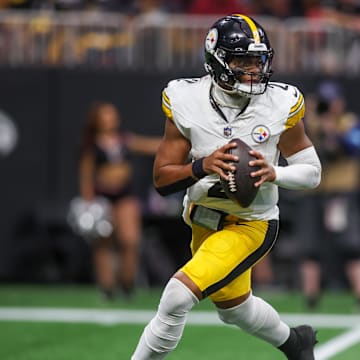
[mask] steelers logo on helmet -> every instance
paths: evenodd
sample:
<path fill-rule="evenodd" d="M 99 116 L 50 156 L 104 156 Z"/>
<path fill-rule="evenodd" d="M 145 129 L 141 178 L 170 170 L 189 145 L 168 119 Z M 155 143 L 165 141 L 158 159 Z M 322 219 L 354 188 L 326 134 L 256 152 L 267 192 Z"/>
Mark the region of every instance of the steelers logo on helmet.
<path fill-rule="evenodd" d="M 272 74 L 271 65 L 273 54 L 273 50 L 264 30 L 256 21 L 251 18 L 241 14 L 235 14 L 219 19 L 210 29 L 207 35 L 205 43 L 205 69 L 211 76 L 214 83 L 227 93 L 244 96 L 260 95 L 266 91 L 267 85 Z"/>
<path fill-rule="evenodd" d="M 213 29 L 210 29 L 206 37 L 205 43 L 205 47 L 207 51 L 210 51 L 215 49 L 217 43 L 218 37 L 218 32 L 216 28 L 211 28 Z"/>
<path fill-rule="evenodd" d="M 257 126 L 253 129 L 251 134 L 254 141 L 258 143 L 262 143 L 268 140 L 270 136 L 270 132 L 269 128 L 264 125 L 261 125 Z"/>

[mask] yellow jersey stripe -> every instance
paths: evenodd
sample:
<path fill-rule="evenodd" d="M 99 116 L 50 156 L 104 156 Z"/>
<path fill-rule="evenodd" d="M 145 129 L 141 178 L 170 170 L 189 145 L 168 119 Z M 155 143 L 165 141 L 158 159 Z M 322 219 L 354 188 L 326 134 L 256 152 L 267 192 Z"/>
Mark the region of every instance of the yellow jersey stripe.
<path fill-rule="evenodd" d="M 163 101 L 168 104 L 169 108 L 171 105 L 170 100 L 166 94 L 164 89 L 162 93 L 163 99 Z"/>
<path fill-rule="evenodd" d="M 302 102 L 304 102 L 304 99 L 302 94 L 300 94 L 299 98 L 295 105 L 292 106 L 289 113 L 290 114 L 294 112 L 301 106 Z"/>
<path fill-rule="evenodd" d="M 256 44 L 260 44 L 260 38 L 258 30 L 256 25 L 251 18 L 250 18 L 245 15 L 241 14 L 233 14 L 233 16 L 241 17 L 248 25 L 253 35 L 254 40 Z"/>
<path fill-rule="evenodd" d="M 164 101 L 162 104 L 162 109 L 167 118 L 172 119 L 173 119 L 173 117 L 171 109 L 165 105 Z"/>
<path fill-rule="evenodd" d="M 170 101 L 168 97 L 165 92 L 164 90 L 162 93 L 162 109 L 166 117 L 172 120 L 173 119 L 173 115 L 172 113 Z"/>
<path fill-rule="evenodd" d="M 286 122 L 285 127 L 287 129 L 291 128 L 299 121 L 304 117 L 305 113 L 305 104 L 303 100 L 301 104 L 297 109 L 297 110 L 289 114 L 288 118 Z"/>

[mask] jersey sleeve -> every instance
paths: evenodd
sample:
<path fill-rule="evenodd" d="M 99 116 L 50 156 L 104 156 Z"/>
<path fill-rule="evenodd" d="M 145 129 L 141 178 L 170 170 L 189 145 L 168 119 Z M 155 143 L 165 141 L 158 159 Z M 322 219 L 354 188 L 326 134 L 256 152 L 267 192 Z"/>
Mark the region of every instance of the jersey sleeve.
<path fill-rule="evenodd" d="M 304 117 L 305 111 L 305 103 L 303 94 L 295 87 L 293 87 L 293 99 L 290 105 L 291 106 L 287 119 L 285 126 L 287 130 L 288 129 L 291 128 L 296 125 L 296 123 Z"/>
<path fill-rule="evenodd" d="M 190 129 L 189 119 L 192 119 L 194 111 L 192 105 L 194 102 L 194 96 L 197 92 L 197 89 L 192 88 L 199 82 L 192 79 L 182 79 L 177 79 L 171 80 L 163 90 L 162 95 L 162 109 L 166 117 L 171 120 L 184 137 L 188 138 Z"/>
<path fill-rule="evenodd" d="M 164 89 L 162 93 L 162 109 L 166 117 L 172 121 L 181 133 L 187 138 L 187 133 L 184 124 L 185 120 L 183 115 L 182 117 L 183 109 L 183 90 L 181 86 L 183 83 L 177 79 L 175 80 L 171 80 Z"/>

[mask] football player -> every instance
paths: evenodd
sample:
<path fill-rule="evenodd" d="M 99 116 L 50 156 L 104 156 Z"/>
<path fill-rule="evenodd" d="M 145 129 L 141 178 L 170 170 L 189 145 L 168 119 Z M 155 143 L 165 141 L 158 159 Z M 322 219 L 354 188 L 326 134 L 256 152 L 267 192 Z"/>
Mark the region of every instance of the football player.
<path fill-rule="evenodd" d="M 251 292 L 251 268 L 274 247 L 278 232 L 278 186 L 290 189 L 307 189 L 317 187 L 321 177 L 321 165 L 313 145 L 305 133 L 302 120 L 305 110 L 304 97 L 296 87 L 285 83 L 270 82 L 273 51 L 264 29 L 251 18 L 238 13 L 219 19 L 209 30 L 205 42 L 206 76 L 193 79 L 179 79 L 171 81 L 163 91 L 163 109 L 166 116 L 165 133 L 156 156 L 154 166 L 154 185 L 160 194 L 165 195 L 188 188 L 184 199 L 184 219 L 192 228 L 192 258 L 170 279 L 163 292 L 156 315 L 145 328 L 131 360 L 162 359 L 177 346 L 182 334 L 188 312 L 202 299 L 209 297 L 214 303 L 220 319 L 227 324 L 232 324 L 276 347 L 292 360 L 314 360 L 315 330 L 307 324 L 291 328 L 281 320 L 275 308 Z M 256 157 L 249 165 L 261 167 L 250 174 L 261 178 L 254 184 L 259 190 L 255 199 L 247 209 L 225 197 L 219 178 L 228 179 L 228 171 L 234 171 L 237 157 L 227 151 L 237 145 L 228 141 L 233 138 L 240 138 L 253 148 L 250 153 Z M 280 153 L 287 159 L 288 167 L 277 166 Z M 186 162 L 190 153 L 192 162 Z"/>

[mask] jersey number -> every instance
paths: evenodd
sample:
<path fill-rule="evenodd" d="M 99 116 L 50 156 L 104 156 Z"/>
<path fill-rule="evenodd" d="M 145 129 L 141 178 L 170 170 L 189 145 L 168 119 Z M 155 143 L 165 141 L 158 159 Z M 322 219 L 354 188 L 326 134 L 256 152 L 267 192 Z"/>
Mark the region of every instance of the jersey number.
<path fill-rule="evenodd" d="M 289 90 L 288 89 L 288 85 L 283 85 L 272 83 L 271 84 L 270 82 L 269 87 L 278 87 L 284 90 L 285 91 Z"/>
<path fill-rule="evenodd" d="M 228 197 L 226 195 L 220 182 L 218 182 L 208 189 L 208 197 L 217 198 L 228 199 Z"/>

